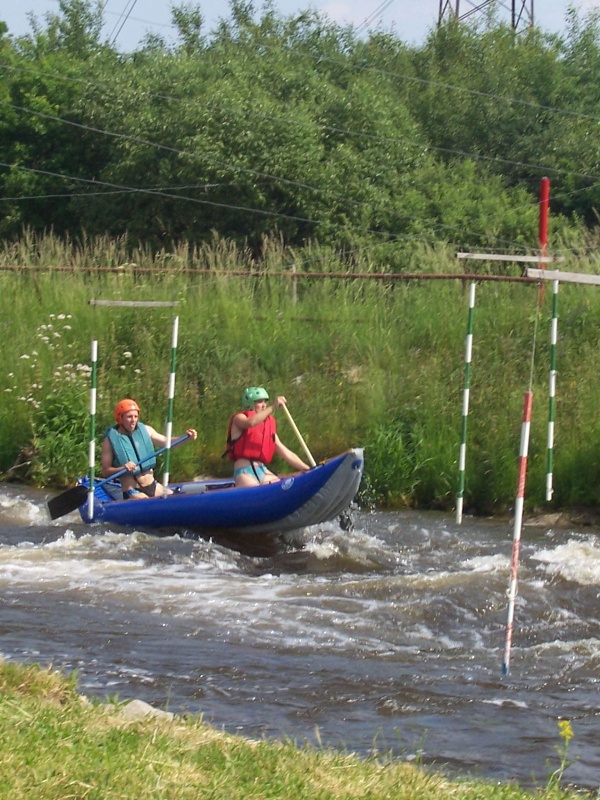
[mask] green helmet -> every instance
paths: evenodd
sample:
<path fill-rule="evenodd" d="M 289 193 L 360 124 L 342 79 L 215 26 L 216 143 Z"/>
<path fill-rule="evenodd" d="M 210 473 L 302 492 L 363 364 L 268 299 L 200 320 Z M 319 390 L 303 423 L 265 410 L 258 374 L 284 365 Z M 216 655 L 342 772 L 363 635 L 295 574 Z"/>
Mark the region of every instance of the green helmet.
<path fill-rule="evenodd" d="M 264 387 L 249 387 L 244 390 L 242 397 L 242 408 L 245 410 L 252 410 L 254 407 L 254 403 L 260 400 L 269 400 L 269 396 Z"/>

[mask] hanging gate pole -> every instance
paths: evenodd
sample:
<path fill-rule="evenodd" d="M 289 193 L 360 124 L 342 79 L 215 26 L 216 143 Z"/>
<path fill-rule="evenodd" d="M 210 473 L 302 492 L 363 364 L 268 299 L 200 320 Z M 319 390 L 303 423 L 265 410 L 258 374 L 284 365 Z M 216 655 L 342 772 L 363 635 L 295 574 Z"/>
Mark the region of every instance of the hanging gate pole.
<path fill-rule="evenodd" d="M 163 476 L 163 484 L 166 488 L 169 482 L 170 470 L 170 461 L 174 402 L 175 380 L 176 357 L 178 336 L 179 317 L 175 317 L 173 323 L 171 357 L 171 364 L 169 380 L 166 434 L 166 443 L 165 466 Z"/>
<path fill-rule="evenodd" d="M 553 296 L 551 330 L 549 386 L 549 403 L 548 420 L 547 443 L 547 463 L 546 486 L 546 501 L 551 501 L 553 494 L 553 461 L 554 439 L 555 400 L 556 380 L 556 356 L 557 334 L 558 319 L 557 312 L 559 281 L 555 280 L 553 283 Z"/>
<path fill-rule="evenodd" d="M 473 313 L 475 301 L 475 283 L 473 282 L 470 287 L 469 298 L 469 306 L 467 330 L 465 345 L 465 381 L 463 395 L 462 426 L 461 433 L 461 440 L 459 454 L 459 482 L 456 506 L 456 523 L 461 524 L 462 520 L 465 479 L 467 425 L 469 409 L 470 385 L 473 331 Z"/>
<path fill-rule="evenodd" d="M 90 401 L 90 417 L 88 461 L 89 465 L 89 483 L 88 504 L 90 517 L 93 518 L 94 510 L 95 484 L 95 431 L 97 392 L 97 360 L 98 344 L 97 340 L 93 340 L 91 350 L 91 378 Z"/>

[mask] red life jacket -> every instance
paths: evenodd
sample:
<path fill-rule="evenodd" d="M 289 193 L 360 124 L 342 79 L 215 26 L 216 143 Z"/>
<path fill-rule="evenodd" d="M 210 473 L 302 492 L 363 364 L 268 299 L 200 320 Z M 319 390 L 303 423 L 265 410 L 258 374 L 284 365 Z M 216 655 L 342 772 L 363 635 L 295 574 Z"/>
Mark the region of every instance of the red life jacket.
<path fill-rule="evenodd" d="M 270 415 L 264 422 L 252 427 L 243 430 L 241 436 L 234 440 L 230 439 L 233 421 L 236 414 L 230 420 L 227 435 L 227 456 L 233 461 L 243 458 L 253 461 L 260 461 L 264 463 L 270 463 L 275 453 L 275 445 L 276 423 L 274 418 Z M 241 412 L 249 418 L 257 414 L 252 409 Z"/>

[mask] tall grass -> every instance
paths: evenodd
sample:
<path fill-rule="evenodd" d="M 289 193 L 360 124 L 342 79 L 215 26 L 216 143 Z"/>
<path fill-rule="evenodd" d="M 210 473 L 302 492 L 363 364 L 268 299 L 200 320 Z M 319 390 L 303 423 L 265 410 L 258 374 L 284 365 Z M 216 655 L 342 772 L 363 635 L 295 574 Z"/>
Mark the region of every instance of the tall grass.
<path fill-rule="evenodd" d="M 20 241 L 0 246 L 0 311 L 5 325 L 0 370 L 4 385 L 0 395 L 0 469 L 9 470 L 18 458 L 32 463 L 10 474 L 43 485 L 61 486 L 86 469 L 90 342 L 99 340 L 98 432 L 112 423 L 112 407 L 121 396 L 135 396 L 142 408 L 142 417 L 160 430 L 165 422 L 173 315 L 180 315 L 174 430 L 176 435 L 192 424 L 199 432 L 198 442 L 173 451 L 172 475 L 226 474 L 231 466 L 221 458 L 228 419 L 238 408 L 245 385 L 264 384 L 272 394 L 285 394 L 296 422 L 317 460 L 352 446 L 365 446 L 367 482 L 373 500 L 383 505 L 452 508 L 456 497 L 468 292 L 463 280 L 409 281 L 281 277 L 294 264 L 299 271 L 339 273 L 386 271 L 370 260 L 368 251 L 352 254 L 352 261 L 310 243 L 304 252 L 289 252 L 279 240 L 266 240 L 259 265 L 245 249 L 221 241 L 195 248 L 186 244 L 170 253 L 128 252 L 123 242 L 100 239 L 70 242 L 25 234 Z M 487 513 L 508 509 L 514 496 L 524 390 L 531 384 L 534 393 L 527 503 L 535 506 L 544 503 L 551 300 L 540 303 L 536 285 L 482 282 L 477 289 L 464 509 Z M 596 287 L 565 285 L 560 288 L 554 506 L 595 504 L 599 499 L 598 433 L 595 420 L 598 401 L 600 296 Z M 440 249 L 412 253 L 406 269 L 426 273 L 458 271 L 451 252 Z M 91 306 L 90 299 L 172 301 L 176 308 L 134 308 Z M 293 448 L 298 445 L 282 416 L 279 427 L 281 438 Z M 592 270 L 584 259 L 563 269 Z"/>

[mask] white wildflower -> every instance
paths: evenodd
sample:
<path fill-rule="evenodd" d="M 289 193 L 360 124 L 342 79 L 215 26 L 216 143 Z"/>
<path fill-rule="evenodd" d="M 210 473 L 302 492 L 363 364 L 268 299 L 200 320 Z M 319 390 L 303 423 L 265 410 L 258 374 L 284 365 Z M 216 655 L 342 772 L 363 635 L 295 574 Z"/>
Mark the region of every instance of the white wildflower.
<path fill-rule="evenodd" d="M 125 351 L 123 354 L 124 358 L 130 359 L 132 357 L 132 353 L 129 351 Z"/>
<path fill-rule="evenodd" d="M 20 360 L 26 360 L 30 359 L 30 356 L 27 354 L 23 354 L 20 358 Z"/>

